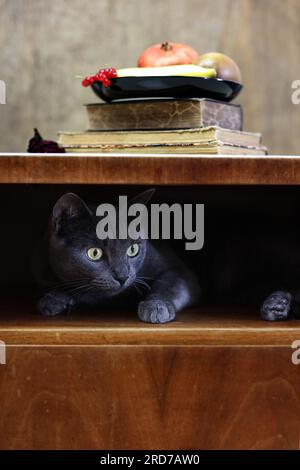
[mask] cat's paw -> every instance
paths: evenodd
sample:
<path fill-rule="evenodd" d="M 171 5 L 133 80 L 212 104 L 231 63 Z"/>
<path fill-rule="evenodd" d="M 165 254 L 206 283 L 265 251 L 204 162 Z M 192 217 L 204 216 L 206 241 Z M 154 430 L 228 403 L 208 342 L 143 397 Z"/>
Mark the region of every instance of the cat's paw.
<path fill-rule="evenodd" d="M 38 309 L 40 313 L 46 316 L 53 316 L 69 312 L 73 308 L 75 303 L 73 299 L 63 294 L 59 293 L 48 293 L 41 298 L 38 303 Z"/>
<path fill-rule="evenodd" d="M 175 319 L 176 315 L 175 309 L 172 303 L 165 301 L 156 299 L 153 299 L 140 302 L 138 308 L 138 315 L 139 319 L 145 322 L 152 323 L 166 323 L 171 321 Z"/>
<path fill-rule="evenodd" d="M 271 294 L 264 302 L 261 309 L 261 315 L 264 320 L 271 321 L 279 321 L 286 320 L 289 316 L 291 309 L 293 299 L 291 293 L 282 291 L 278 291 Z"/>

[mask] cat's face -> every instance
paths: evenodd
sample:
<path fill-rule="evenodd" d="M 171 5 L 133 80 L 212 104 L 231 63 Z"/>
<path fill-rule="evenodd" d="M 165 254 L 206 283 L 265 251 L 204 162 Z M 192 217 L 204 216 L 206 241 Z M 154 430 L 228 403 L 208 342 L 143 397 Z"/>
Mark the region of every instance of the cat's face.
<path fill-rule="evenodd" d="M 96 233 L 97 220 L 95 216 L 80 198 L 72 194 L 65 194 L 55 205 L 52 218 L 49 251 L 49 260 L 52 269 L 61 283 L 74 293 L 82 291 L 98 292 L 108 295 L 118 294 L 130 286 L 134 285 L 145 258 L 147 247 L 147 240 L 98 240 Z"/>

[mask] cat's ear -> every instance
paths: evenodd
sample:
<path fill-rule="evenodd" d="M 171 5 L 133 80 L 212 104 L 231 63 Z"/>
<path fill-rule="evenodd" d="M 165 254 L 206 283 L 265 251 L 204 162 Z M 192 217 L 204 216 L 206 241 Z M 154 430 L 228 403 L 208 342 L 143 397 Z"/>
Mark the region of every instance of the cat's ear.
<path fill-rule="evenodd" d="M 151 189 L 149 189 L 133 197 L 133 198 L 129 200 L 129 205 L 134 205 L 132 204 L 138 203 L 146 205 L 148 205 L 148 204 L 152 198 L 155 192 L 155 189 L 153 188 Z"/>
<path fill-rule="evenodd" d="M 52 226 L 55 232 L 59 232 L 64 231 L 68 229 L 72 229 L 80 223 L 88 218 L 90 219 L 92 214 L 88 207 L 80 197 L 75 194 L 71 193 L 66 193 L 58 199 L 53 209 L 52 214 Z"/>

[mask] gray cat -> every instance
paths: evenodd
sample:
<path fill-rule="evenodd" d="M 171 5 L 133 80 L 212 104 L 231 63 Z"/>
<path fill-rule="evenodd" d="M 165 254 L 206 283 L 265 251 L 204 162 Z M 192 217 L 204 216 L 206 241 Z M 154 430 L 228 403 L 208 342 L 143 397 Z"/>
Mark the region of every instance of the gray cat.
<path fill-rule="evenodd" d="M 139 320 L 152 323 L 164 323 L 174 320 L 177 312 L 198 301 L 200 289 L 196 277 L 166 244 L 160 241 L 138 240 L 99 240 L 96 235 L 97 218 L 94 210 L 75 194 L 69 193 L 62 196 L 55 204 L 46 235 L 35 256 L 34 269 L 36 278 L 45 293 L 38 303 L 38 310 L 45 315 L 56 315 L 65 313 L 82 306 L 90 308 L 113 307 L 125 309 L 130 306 L 136 306 Z M 148 190 L 136 197 L 130 204 L 138 202 L 146 204 L 151 198 L 153 190 Z"/>

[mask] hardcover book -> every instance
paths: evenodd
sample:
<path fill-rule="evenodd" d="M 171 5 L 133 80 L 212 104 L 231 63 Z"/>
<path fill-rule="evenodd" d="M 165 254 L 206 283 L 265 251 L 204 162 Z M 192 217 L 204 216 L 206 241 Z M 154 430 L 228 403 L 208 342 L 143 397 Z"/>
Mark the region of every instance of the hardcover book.
<path fill-rule="evenodd" d="M 129 101 L 110 103 L 98 103 L 86 105 L 90 130 L 130 130 L 137 129 L 141 130 L 160 129 L 180 129 L 206 127 L 215 125 L 234 130 L 242 130 L 243 126 L 243 115 L 241 106 L 213 100 L 209 99 L 163 99 L 159 100 Z"/>
<path fill-rule="evenodd" d="M 204 155 L 246 155 L 259 156 L 267 154 L 267 148 L 263 146 L 257 147 L 246 147 L 235 145 L 230 145 L 215 141 L 209 144 L 195 145 L 184 144 L 182 145 L 164 145 L 142 146 L 121 146 L 123 147 L 113 146 L 102 147 L 96 146 L 77 146 L 65 147 L 65 151 L 68 153 L 105 153 L 128 154 L 141 154 L 145 156 L 149 156 L 152 154 L 184 154 L 191 155 L 189 154 Z"/>
<path fill-rule="evenodd" d="M 163 145 L 193 145 L 206 144 L 219 141 L 225 144 L 249 147 L 257 147 L 261 145 L 261 134 L 227 129 L 216 126 L 201 128 L 173 130 L 131 131 L 112 131 L 60 132 L 58 142 L 60 146 L 65 147 L 79 146 L 104 148 L 111 147 L 141 147 Z"/>

